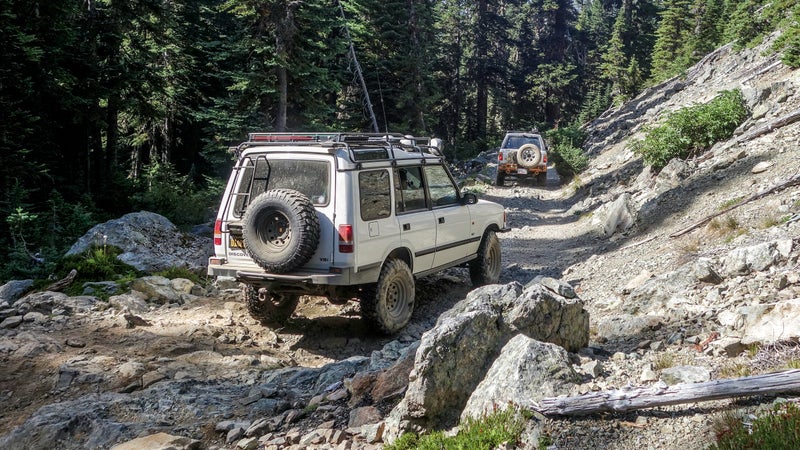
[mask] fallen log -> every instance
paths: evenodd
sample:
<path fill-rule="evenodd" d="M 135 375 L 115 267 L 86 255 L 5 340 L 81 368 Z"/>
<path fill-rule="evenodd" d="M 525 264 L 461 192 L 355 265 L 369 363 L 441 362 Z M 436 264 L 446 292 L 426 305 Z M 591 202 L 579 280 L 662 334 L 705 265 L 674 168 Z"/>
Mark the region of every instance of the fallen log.
<path fill-rule="evenodd" d="M 776 394 L 790 392 L 800 392 L 800 369 L 733 379 L 716 380 L 708 382 L 668 386 L 662 383 L 649 387 L 637 387 L 626 389 L 593 393 L 575 397 L 545 398 L 528 407 L 544 415 L 562 415 L 566 416 L 583 415 L 606 412 L 622 412 L 656 407 L 748 396 Z"/>
<path fill-rule="evenodd" d="M 727 208 L 704 218 L 683 229 L 669 235 L 672 238 L 681 236 L 709 222 L 716 217 L 725 214 L 750 202 L 763 197 L 767 195 L 791 186 L 800 184 L 800 174 L 797 174 L 785 182 L 780 184 L 756 193 L 745 199 Z"/>
<path fill-rule="evenodd" d="M 745 133 L 734 139 L 732 144 L 737 144 L 751 140 L 798 121 L 800 118 L 800 109 L 798 109 L 782 116 L 767 124 Z"/>

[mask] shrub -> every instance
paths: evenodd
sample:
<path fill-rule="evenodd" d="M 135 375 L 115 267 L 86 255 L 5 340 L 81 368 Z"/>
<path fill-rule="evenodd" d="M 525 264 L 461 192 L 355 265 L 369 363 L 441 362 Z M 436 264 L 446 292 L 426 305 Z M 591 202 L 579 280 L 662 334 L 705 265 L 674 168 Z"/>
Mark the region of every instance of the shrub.
<path fill-rule="evenodd" d="M 133 267 L 121 261 L 116 257 L 124 252 L 117 247 L 109 245 L 97 245 L 80 254 L 66 256 L 60 261 L 56 271 L 59 278 L 65 276 L 74 268 L 78 273 L 73 285 L 79 285 L 81 281 L 121 280 L 138 276 L 139 272 Z"/>
<path fill-rule="evenodd" d="M 553 163 L 558 173 L 563 176 L 567 177 L 572 176 L 585 170 L 588 165 L 589 159 L 581 147 L 586 138 L 585 133 L 575 126 L 571 126 L 548 131 L 547 136 L 552 144 L 550 148 L 549 158 Z"/>
<path fill-rule="evenodd" d="M 751 427 L 745 427 L 741 420 L 733 420 L 729 417 L 718 424 L 716 428 L 717 442 L 709 447 L 710 450 L 745 449 L 775 450 L 780 449 L 793 449 L 800 448 L 800 408 L 792 403 L 783 403 L 776 406 L 752 421 Z"/>
<path fill-rule="evenodd" d="M 139 192 L 131 196 L 136 209 L 142 209 L 154 212 L 164 216 L 178 226 L 203 223 L 211 219 L 224 187 L 221 181 L 206 176 L 204 186 L 194 183 L 188 175 L 180 175 L 172 164 L 162 164 L 156 163 L 147 167 L 145 176 L 138 186 Z"/>
<path fill-rule="evenodd" d="M 715 143 L 731 137 L 735 129 L 746 119 L 749 113 L 740 90 L 722 91 L 718 96 L 708 103 L 695 105 L 678 110 L 667 116 L 662 125 L 655 127 L 647 128 L 645 138 L 633 145 L 634 151 L 643 157 L 645 163 L 658 172 L 673 158 L 685 159 L 696 155 L 709 148 Z"/>
<path fill-rule="evenodd" d="M 515 408 L 509 408 L 505 410 L 495 412 L 481 419 L 467 419 L 456 436 L 449 437 L 440 431 L 420 436 L 412 433 L 405 433 L 393 443 L 384 447 L 385 450 L 405 450 L 409 449 L 430 450 L 471 449 L 490 449 L 495 448 L 504 443 L 516 444 L 524 428 L 524 422 Z"/>

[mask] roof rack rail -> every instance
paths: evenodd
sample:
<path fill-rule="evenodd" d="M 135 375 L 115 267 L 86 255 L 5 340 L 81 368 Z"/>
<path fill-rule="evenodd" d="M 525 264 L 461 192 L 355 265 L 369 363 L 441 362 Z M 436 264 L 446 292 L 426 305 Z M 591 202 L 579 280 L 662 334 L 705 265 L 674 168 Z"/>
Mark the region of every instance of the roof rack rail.
<path fill-rule="evenodd" d="M 355 154 L 352 146 L 371 145 L 382 144 L 388 146 L 387 159 L 394 159 L 394 150 L 398 149 L 409 152 L 428 153 L 442 158 L 442 140 L 437 138 L 412 136 L 399 133 L 372 133 L 350 132 L 254 132 L 248 134 L 248 140 L 237 147 L 233 148 L 234 152 L 240 151 L 249 146 L 276 145 L 290 143 L 298 145 L 312 145 L 322 143 L 336 143 L 345 147 L 354 162 L 359 159 Z"/>

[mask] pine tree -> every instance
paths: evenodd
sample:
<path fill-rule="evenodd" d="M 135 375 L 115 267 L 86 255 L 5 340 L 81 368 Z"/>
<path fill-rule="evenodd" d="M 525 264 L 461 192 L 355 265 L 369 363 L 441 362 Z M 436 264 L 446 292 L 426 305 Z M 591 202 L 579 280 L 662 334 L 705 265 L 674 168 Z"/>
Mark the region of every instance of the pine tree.
<path fill-rule="evenodd" d="M 665 0 L 664 9 L 660 15 L 661 19 L 656 35 L 656 41 L 653 50 L 653 67 L 651 77 L 654 82 L 659 82 L 678 74 L 689 66 L 691 48 L 687 43 L 691 41 L 692 30 L 689 14 L 690 0 Z"/>

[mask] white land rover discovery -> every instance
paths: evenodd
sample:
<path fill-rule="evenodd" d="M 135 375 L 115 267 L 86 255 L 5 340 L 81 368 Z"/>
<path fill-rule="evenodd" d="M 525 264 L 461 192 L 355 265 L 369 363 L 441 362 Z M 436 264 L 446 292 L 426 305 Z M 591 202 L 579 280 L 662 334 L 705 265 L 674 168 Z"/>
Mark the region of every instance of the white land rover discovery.
<path fill-rule="evenodd" d="M 215 255 L 209 259 L 208 275 L 231 276 L 245 284 L 244 300 L 251 315 L 264 322 L 281 322 L 290 317 L 301 295 L 325 296 L 334 303 L 360 299 L 363 319 L 382 333 L 394 333 L 409 323 L 415 304 L 415 278 L 455 266 L 467 265 L 473 285 L 497 283 L 501 269 L 501 251 L 496 233 L 507 229 L 504 207 L 460 191 L 439 154 L 440 140 L 387 135 L 332 133 L 250 133 L 249 140 L 235 148 L 237 159 L 225 191 L 215 223 L 214 238 Z"/>

